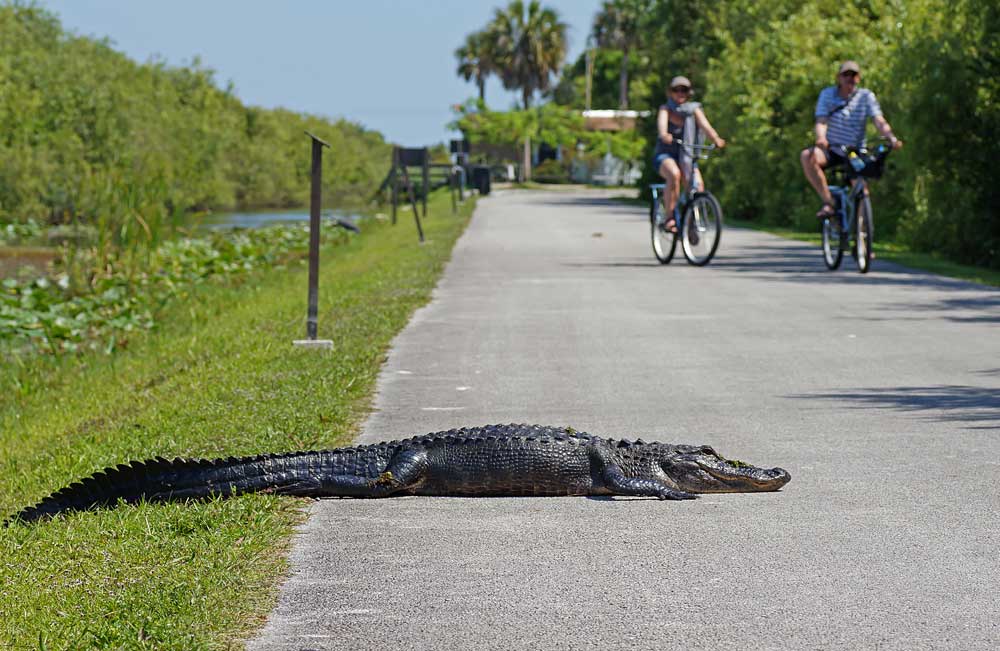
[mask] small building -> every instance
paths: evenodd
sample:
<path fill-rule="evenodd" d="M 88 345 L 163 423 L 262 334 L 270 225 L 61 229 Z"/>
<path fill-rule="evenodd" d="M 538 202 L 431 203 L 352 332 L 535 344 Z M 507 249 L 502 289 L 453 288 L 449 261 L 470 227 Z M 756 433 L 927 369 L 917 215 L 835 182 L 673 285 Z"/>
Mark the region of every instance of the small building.
<path fill-rule="evenodd" d="M 635 161 L 623 161 L 606 152 L 598 163 L 589 165 L 582 160 L 575 161 L 570 171 L 571 181 L 583 183 L 593 183 L 601 185 L 630 185 L 636 183 L 642 174 L 641 164 Z M 581 111 L 586 129 L 598 132 L 615 132 L 635 130 L 639 118 L 644 118 L 650 115 L 650 111 L 598 109 Z"/>
<path fill-rule="evenodd" d="M 635 129 L 638 118 L 647 117 L 652 113 L 648 111 L 622 110 L 612 110 L 582 110 L 586 129 L 594 131 L 622 131 Z"/>

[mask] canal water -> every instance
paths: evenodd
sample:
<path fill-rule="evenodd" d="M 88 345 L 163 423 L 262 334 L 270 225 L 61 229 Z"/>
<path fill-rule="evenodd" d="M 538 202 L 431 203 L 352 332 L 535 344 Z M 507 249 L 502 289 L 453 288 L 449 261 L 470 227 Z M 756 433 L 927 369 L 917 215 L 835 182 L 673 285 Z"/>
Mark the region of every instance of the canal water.
<path fill-rule="evenodd" d="M 266 226 L 281 224 L 308 223 L 309 219 L 308 209 L 282 210 L 242 211 L 210 213 L 197 218 L 195 223 L 199 229 L 220 230 L 239 228 L 258 228 Z M 344 218 L 356 222 L 360 219 L 359 215 L 347 211 L 333 210 L 324 210 L 321 217 L 324 221 L 339 218 Z"/>

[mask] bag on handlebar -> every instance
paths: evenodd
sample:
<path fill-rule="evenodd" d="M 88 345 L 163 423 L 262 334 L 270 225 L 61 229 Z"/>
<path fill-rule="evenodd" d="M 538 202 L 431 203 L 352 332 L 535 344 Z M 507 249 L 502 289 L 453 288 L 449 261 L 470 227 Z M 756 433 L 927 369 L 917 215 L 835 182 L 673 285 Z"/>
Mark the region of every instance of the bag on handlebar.
<path fill-rule="evenodd" d="M 883 175 L 885 166 L 885 160 L 888 155 L 889 149 L 883 145 L 879 145 L 873 154 L 866 151 L 859 152 L 859 154 L 864 161 L 866 166 L 859 171 L 859 175 L 868 178 L 879 178 Z"/>

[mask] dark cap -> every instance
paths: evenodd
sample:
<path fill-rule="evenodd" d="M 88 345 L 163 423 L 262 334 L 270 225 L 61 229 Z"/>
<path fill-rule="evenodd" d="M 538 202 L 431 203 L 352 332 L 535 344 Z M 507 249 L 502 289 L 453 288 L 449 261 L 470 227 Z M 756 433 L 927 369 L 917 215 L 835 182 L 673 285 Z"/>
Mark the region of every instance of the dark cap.
<path fill-rule="evenodd" d="M 689 79 L 683 76 L 676 76 L 670 81 L 669 88 L 674 88 L 678 86 L 684 86 L 688 88 L 692 88 L 692 85 Z"/>
<path fill-rule="evenodd" d="M 851 71 L 856 73 L 860 75 L 861 71 L 858 63 L 852 60 L 847 60 L 842 63 L 839 69 L 838 74 L 842 74 L 847 71 Z"/>

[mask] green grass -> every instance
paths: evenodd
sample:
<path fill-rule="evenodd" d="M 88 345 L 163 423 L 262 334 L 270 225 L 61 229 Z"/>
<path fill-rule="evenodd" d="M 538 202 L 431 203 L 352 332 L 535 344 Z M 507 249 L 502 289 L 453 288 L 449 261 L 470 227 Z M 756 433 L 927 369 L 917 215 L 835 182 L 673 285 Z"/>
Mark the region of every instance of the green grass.
<path fill-rule="evenodd" d="M 0 374 L 0 514 L 11 514 L 72 481 L 108 465 L 154 456 L 220 456 L 334 446 L 351 442 L 370 407 L 375 381 L 389 343 L 416 308 L 425 303 L 473 208 L 470 200 L 452 217 L 447 193 L 433 197 L 430 217 L 423 222 L 428 242 L 419 246 L 413 221 L 404 212 L 398 225 L 368 222 L 361 237 L 327 251 L 321 262 L 319 336 L 336 342 L 333 351 L 297 350 L 290 341 L 304 336 L 306 267 L 264 273 L 238 284 L 201 287 L 163 313 L 158 330 L 136 336 L 127 349 L 110 357 L 90 356 L 32 360 L 31 365 Z M 301 519 L 305 501 L 254 494 L 236 499 L 184 504 L 149 504 L 73 514 L 31 525 L 16 525 L 0 530 L 0 648 L 29 649 L 121 648 L 134 649 L 235 649 L 263 623 L 275 600 L 291 530 Z"/>

